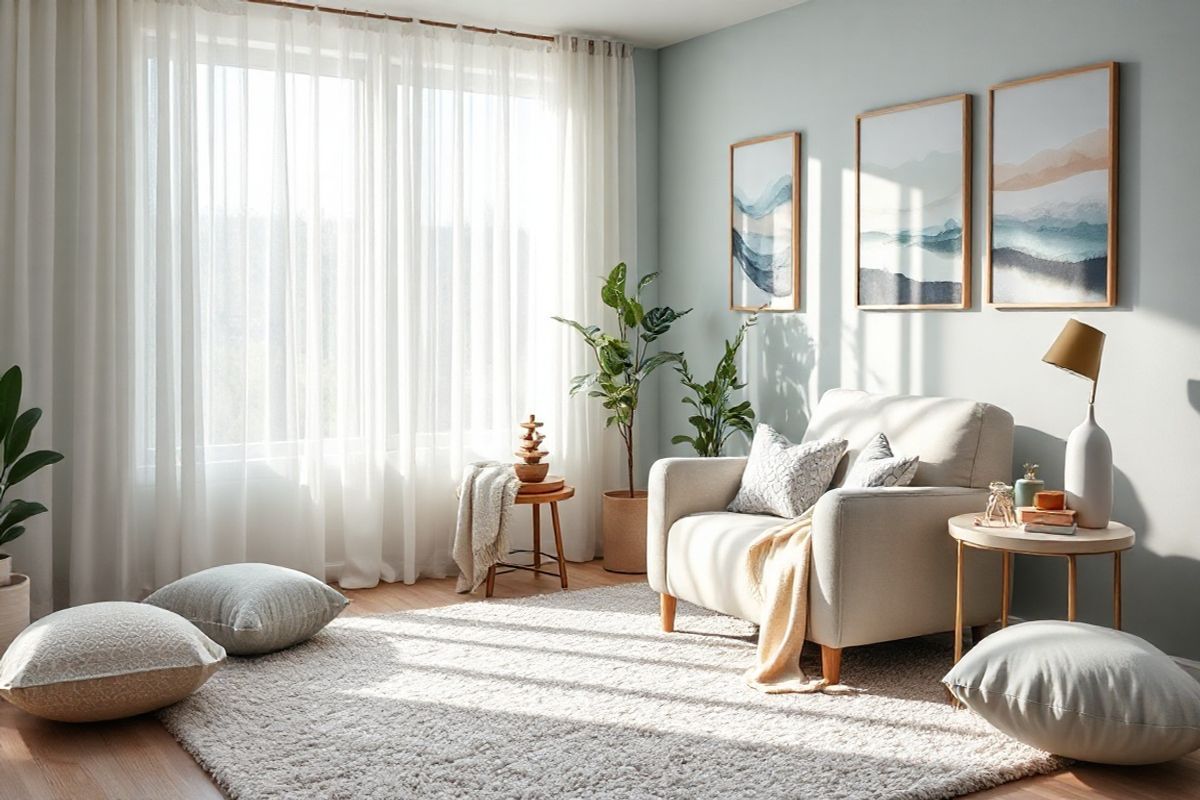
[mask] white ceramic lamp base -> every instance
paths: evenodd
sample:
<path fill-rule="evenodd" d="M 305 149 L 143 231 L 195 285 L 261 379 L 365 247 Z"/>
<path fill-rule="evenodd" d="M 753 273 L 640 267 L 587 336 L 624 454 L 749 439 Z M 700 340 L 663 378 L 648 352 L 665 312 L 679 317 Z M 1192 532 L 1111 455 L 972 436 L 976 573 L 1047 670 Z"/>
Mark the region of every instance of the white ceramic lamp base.
<path fill-rule="evenodd" d="M 1085 528 L 1106 528 L 1110 520 L 1113 502 L 1113 475 L 1111 442 L 1107 434 L 1095 421 L 1094 406 L 1089 404 L 1086 419 L 1069 434 L 1066 447 L 1064 475 L 1064 487 L 1068 507 L 1076 511 L 1076 525 Z"/>

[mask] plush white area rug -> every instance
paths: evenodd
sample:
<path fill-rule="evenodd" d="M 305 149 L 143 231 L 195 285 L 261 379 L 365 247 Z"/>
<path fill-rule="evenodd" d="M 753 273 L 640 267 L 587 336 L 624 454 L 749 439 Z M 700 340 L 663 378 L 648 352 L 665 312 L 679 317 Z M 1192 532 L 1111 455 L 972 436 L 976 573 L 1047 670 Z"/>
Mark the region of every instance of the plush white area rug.
<path fill-rule="evenodd" d="M 938 680 L 951 664 L 950 639 L 934 638 L 849 650 L 844 657 L 843 679 L 865 691 L 855 695 L 765 695 L 746 687 L 741 677 L 753 654 L 753 626 L 680 603 L 677 634 L 658 631 L 658 596 L 643 584 L 634 584 L 504 601 L 477 602 L 436 609 L 337 620 L 312 641 L 286 651 L 253 659 L 232 658 L 196 695 L 160 713 L 164 724 L 234 798 L 702 798 L 721 797 L 873 798 L 945 798 L 1056 769 L 1063 762 L 1009 739 L 967 711 L 950 708 Z M 816 650 L 805 669 L 820 672 Z"/>

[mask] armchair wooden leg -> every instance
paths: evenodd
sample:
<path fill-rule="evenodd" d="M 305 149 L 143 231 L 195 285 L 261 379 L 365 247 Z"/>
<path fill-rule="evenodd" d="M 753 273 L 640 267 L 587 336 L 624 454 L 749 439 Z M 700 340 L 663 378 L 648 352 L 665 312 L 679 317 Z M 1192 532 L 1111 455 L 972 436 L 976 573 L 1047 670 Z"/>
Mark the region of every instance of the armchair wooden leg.
<path fill-rule="evenodd" d="M 971 638 L 972 646 L 978 645 L 982 641 L 986 634 L 987 625 L 976 625 L 971 627 Z"/>
<path fill-rule="evenodd" d="M 663 632 L 673 632 L 675 628 L 675 618 L 677 606 L 677 598 L 668 594 L 664 593 L 660 595 L 661 603 L 661 624 Z"/>
<path fill-rule="evenodd" d="M 823 677 L 827 684 L 834 685 L 840 683 L 840 676 L 842 649 L 821 645 L 821 654 Z"/>

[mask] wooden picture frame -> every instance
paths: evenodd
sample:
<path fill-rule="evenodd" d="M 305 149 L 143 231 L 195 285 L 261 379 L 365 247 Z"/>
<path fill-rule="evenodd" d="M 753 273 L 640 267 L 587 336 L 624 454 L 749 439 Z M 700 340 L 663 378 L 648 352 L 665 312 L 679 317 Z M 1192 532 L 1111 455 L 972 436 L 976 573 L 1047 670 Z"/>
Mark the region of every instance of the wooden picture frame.
<path fill-rule="evenodd" d="M 972 287 L 972 201 L 973 97 L 968 93 L 959 93 L 858 113 L 855 122 L 855 306 L 861 310 L 961 310 L 970 308 Z M 885 120 L 893 127 L 893 135 L 881 137 L 893 152 L 873 154 L 863 162 L 863 125 Z M 893 207 L 888 209 L 887 191 L 864 189 L 864 174 L 880 177 L 886 187 L 901 186 L 900 180 L 914 181 L 906 201 L 898 189 Z M 928 272 L 941 279 L 929 280 L 904 273 L 902 265 L 914 248 L 931 262 Z M 920 198 L 931 188 L 933 199 L 918 210 L 904 207 L 913 192 Z M 868 258 L 877 266 L 867 266 L 869 280 L 864 281 L 864 236 L 870 237 Z M 959 264 L 954 265 L 944 252 L 957 238 Z M 871 203 L 870 229 L 864 232 L 864 202 Z M 903 160 L 886 166 L 878 156 Z M 956 183 L 959 197 L 945 192 Z M 922 264 L 914 270 L 919 277 L 927 273 Z M 900 302 L 901 298 L 916 295 L 916 302 Z M 946 107 L 958 103 L 960 112 Z M 878 230 L 890 225 L 897 230 Z M 955 169 L 961 176 L 955 181 Z"/>
<path fill-rule="evenodd" d="M 996 84 L 988 92 L 988 171 L 986 271 L 987 280 L 986 303 L 999 309 L 1078 309 L 1115 307 L 1117 300 L 1119 134 L 1119 62 L 1107 61 Z M 1020 136 L 1035 143 L 1011 144 L 1007 117 L 997 132 L 997 94 L 1003 100 L 1031 87 L 1043 88 L 1058 80 L 1057 91 L 1075 92 L 1078 97 L 1105 96 L 1107 107 L 1080 111 L 1084 104 L 1052 103 L 1050 92 L 1038 106 L 1036 94 L 1029 94 L 1000 114 L 1017 114 L 1022 107 L 1038 108 L 1021 119 Z M 1037 253 L 1037 235 L 1018 240 L 1018 226 L 1031 224 L 1021 219 L 1038 213 L 1038 208 L 1045 209 L 1038 233 L 1046 237 L 1073 230 L 1072 238 L 1054 242 L 1052 258 L 1048 247 Z M 1017 285 L 1023 274 L 1046 285 L 1040 297 L 1034 289 Z M 1059 140 L 1052 139 L 1044 120 L 1054 114 Z M 1099 171 L 1095 165 L 1106 162 L 1107 176 L 1087 175 Z M 1029 152 L 1022 162 L 1011 162 L 1013 153 Z M 1063 130 L 1078 131 L 1070 141 L 1061 140 Z M 1024 250 L 1013 246 L 1016 241 L 1031 242 Z M 1045 196 L 1036 204 L 1034 190 L 1040 190 Z M 1002 218 L 1002 231 L 997 231 L 997 218 Z M 1097 72 L 1094 81 L 1081 81 Z M 1067 109 L 1078 119 L 1065 119 L 1068 113 Z M 1102 245 L 1103 277 L 1100 271 Z"/>
<path fill-rule="evenodd" d="M 801 242 L 800 161 L 801 141 L 799 132 L 787 132 L 744 140 L 729 145 L 729 309 L 736 311 L 795 311 L 801 308 Z M 790 194 L 778 191 L 790 175 Z M 791 257 L 787 266 L 779 264 L 785 252 Z M 782 294 L 775 288 L 776 282 L 785 282 Z M 775 162 L 790 157 L 790 165 Z M 739 156 L 743 165 L 742 175 L 738 171 Z"/>

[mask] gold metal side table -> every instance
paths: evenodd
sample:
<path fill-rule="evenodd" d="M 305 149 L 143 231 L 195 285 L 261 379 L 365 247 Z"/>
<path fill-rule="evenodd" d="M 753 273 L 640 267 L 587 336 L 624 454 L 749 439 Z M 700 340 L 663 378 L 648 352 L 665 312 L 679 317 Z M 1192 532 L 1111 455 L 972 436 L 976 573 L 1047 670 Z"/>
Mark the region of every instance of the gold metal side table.
<path fill-rule="evenodd" d="M 1121 554 L 1135 544 L 1135 532 L 1126 525 L 1113 521 L 1104 529 L 1077 529 L 1077 534 L 1068 536 L 1027 532 L 1021 527 L 987 527 L 974 524 L 979 514 L 971 513 L 956 516 L 948 520 L 949 533 L 956 540 L 957 555 L 955 664 L 961 659 L 963 631 L 964 555 L 967 548 L 998 552 L 1003 556 L 1001 627 L 1007 626 L 1010 606 L 1012 562 L 1012 554 L 1065 557 L 1068 564 L 1068 621 L 1076 621 L 1077 556 L 1113 554 L 1113 628 L 1121 629 Z"/>

